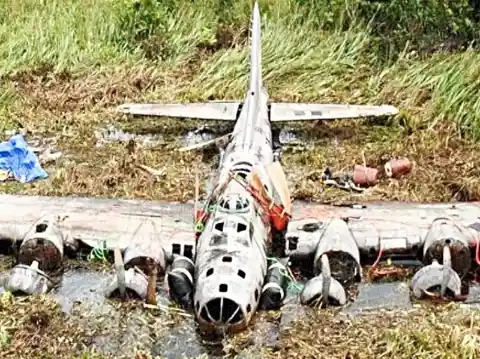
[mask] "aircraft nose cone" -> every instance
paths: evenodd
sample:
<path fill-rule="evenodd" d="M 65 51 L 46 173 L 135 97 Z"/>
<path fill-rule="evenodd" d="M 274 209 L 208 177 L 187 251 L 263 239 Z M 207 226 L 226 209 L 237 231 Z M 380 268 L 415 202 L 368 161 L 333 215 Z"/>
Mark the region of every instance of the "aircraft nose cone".
<path fill-rule="evenodd" d="M 240 305 L 234 301 L 228 298 L 221 297 L 217 297 L 212 299 L 205 303 L 200 310 L 199 317 L 205 322 L 212 325 L 219 326 L 227 326 L 231 325 L 240 324 L 245 321 L 245 314 L 242 309 Z"/>

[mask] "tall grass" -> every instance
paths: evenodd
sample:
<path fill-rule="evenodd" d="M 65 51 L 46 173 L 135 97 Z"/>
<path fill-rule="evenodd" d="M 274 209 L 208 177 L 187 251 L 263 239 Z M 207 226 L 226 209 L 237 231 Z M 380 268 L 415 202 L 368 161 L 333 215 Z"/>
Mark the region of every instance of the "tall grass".
<path fill-rule="evenodd" d="M 272 98 L 317 101 L 373 102 L 386 101 L 401 107 L 416 108 L 428 107 L 423 120 L 433 125 L 439 121 L 454 121 L 459 130 L 476 138 L 480 138 L 480 97 L 476 95 L 479 83 L 480 57 L 476 51 L 462 48 L 475 40 L 479 30 L 468 1 L 398 0 L 383 2 L 356 0 L 260 0 L 263 22 L 263 76 Z M 5 77 L 22 70 L 46 67 L 82 75 L 96 68 L 111 69 L 118 67 L 138 68 L 155 67 L 165 72 L 174 73 L 190 65 L 198 55 L 200 46 L 215 45 L 220 26 L 228 25 L 239 37 L 249 24 L 251 0 L 0 0 L 0 76 Z M 210 96 L 218 98 L 242 96 L 248 74 L 248 48 L 244 45 L 220 49 L 203 61 L 200 67 L 195 69 L 191 81 L 181 90 L 205 99 Z M 437 53 L 447 46 L 455 51 Z"/>

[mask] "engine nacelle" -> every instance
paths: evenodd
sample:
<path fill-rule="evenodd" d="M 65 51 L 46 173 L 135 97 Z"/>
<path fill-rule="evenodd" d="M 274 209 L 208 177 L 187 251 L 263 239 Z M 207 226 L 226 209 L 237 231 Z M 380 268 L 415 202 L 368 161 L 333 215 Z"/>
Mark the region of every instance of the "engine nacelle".
<path fill-rule="evenodd" d="M 346 293 L 344 287 L 334 278 L 331 275 L 329 260 L 327 255 L 323 254 L 320 259 L 322 268 L 322 272 L 315 277 L 307 281 L 300 295 L 301 304 L 315 306 L 317 304 L 322 307 L 326 306 L 327 304 L 342 305 L 346 304 Z"/>
<path fill-rule="evenodd" d="M 105 295 L 108 297 L 114 297 L 121 296 L 120 291 L 125 290 L 126 294 L 132 294 L 136 297 L 144 300 L 147 298 L 148 278 L 146 274 L 136 267 L 132 267 L 121 274 L 121 276 L 117 275 L 110 284 L 107 289 Z"/>
<path fill-rule="evenodd" d="M 33 261 L 30 266 L 22 264 L 17 265 L 12 269 L 5 288 L 12 293 L 20 293 L 30 295 L 47 292 L 53 285 L 52 279 L 44 272 L 39 269 L 39 264 L 37 261 Z"/>
<path fill-rule="evenodd" d="M 361 275 L 360 256 L 359 249 L 351 231 L 345 221 L 341 219 L 334 218 L 327 225 L 319 240 L 314 259 L 314 268 L 316 275 L 322 272 L 322 262 L 321 257 L 327 253 L 331 272 L 331 276 L 343 285 L 349 283 L 361 280 Z"/>
<path fill-rule="evenodd" d="M 166 254 L 162 244 L 160 234 L 152 221 L 145 221 L 139 228 L 134 235 L 130 245 L 124 249 L 123 260 L 124 261 L 126 270 L 135 267 L 139 268 L 144 274 L 148 273 L 152 259 L 157 268 L 157 274 L 160 275 L 165 273 L 166 267 Z"/>
<path fill-rule="evenodd" d="M 417 271 L 412 279 L 412 284 L 411 284 L 414 296 L 420 299 L 427 295 L 437 295 L 436 289 L 440 289 L 439 296 L 444 297 L 448 294 L 447 290 L 455 297 L 461 296 L 461 280 L 456 271 L 452 270 L 451 252 L 448 244 L 444 246 L 442 256 L 443 264 L 440 264 L 435 258 L 431 264 L 430 264 Z"/>
<path fill-rule="evenodd" d="M 25 236 L 19 250 L 18 263 L 29 266 L 35 261 L 38 261 L 38 269 L 42 271 L 52 271 L 61 268 L 64 254 L 64 237 L 61 230 L 57 227 L 57 219 L 52 215 L 51 217 L 45 217 L 36 222 L 30 229 Z"/>
<path fill-rule="evenodd" d="M 424 241 L 423 258 L 425 264 L 430 264 L 435 260 L 440 263 L 443 263 L 444 246 L 448 245 L 451 255 L 451 262 L 452 269 L 458 273 L 460 277 L 466 274 L 470 269 L 472 260 L 469 245 L 470 236 L 450 218 L 436 218 L 432 223 Z"/>

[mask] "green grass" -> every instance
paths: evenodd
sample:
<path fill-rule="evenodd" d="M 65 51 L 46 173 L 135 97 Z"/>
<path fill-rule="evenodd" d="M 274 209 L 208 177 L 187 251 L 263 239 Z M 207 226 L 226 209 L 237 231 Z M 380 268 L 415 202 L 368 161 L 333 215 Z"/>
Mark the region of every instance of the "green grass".
<path fill-rule="evenodd" d="M 264 76 L 266 84 L 273 98 L 357 102 L 372 102 L 387 101 L 402 108 L 410 108 L 428 104 L 430 110 L 422 118 L 430 124 L 440 120 L 453 121 L 463 130 L 476 137 L 480 136 L 478 112 L 480 100 L 475 94 L 478 86 L 480 66 L 479 55 L 475 52 L 463 52 L 452 55 L 436 54 L 428 57 L 412 54 L 406 41 L 401 53 L 395 53 L 395 61 L 387 60 L 378 40 L 373 34 L 376 25 L 362 25 L 369 19 L 361 18 L 354 22 L 355 11 L 360 14 L 355 1 L 345 2 L 350 5 L 344 13 L 339 12 L 341 7 L 334 2 L 329 13 L 324 9 L 319 13 L 320 6 L 288 0 L 277 1 L 269 0 L 259 2 L 264 15 L 263 46 Z M 44 1 L 24 0 L 20 1 L 2 0 L 3 14 L 0 23 L 0 76 L 8 76 L 19 72 L 42 68 L 51 71 L 65 71 L 75 76 L 84 76 L 97 71 L 115 71 L 119 68 L 138 69 L 139 74 L 149 68 L 157 68 L 159 79 L 189 67 L 199 53 L 199 45 L 215 44 L 217 30 L 223 21 L 229 21 L 238 36 L 248 24 L 249 1 L 224 2 L 211 0 L 179 1 L 80 1 L 68 0 Z M 207 57 L 191 75 L 189 86 L 172 84 L 174 93 L 190 98 L 225 97 L 237 97 L 243 94 L 247 76 L 248 62 L 248 47 L 242 46 L 235 49 L 223 49 Z M 3 95 L 0 99 L 0 108 L 9 107 Z M 439 9 L 434 9 L 437 13 L 424 16 L 440 16 Z M 382 11 L 401 11 L 391 5 L 392 9 Z M 438 32 L 438 28 L 431 28 L 432 33 Z M 343 15 L 332 20 L 332 15 Z M 222 6 L 229 6 L 228 10 L 222 10 Z"/>

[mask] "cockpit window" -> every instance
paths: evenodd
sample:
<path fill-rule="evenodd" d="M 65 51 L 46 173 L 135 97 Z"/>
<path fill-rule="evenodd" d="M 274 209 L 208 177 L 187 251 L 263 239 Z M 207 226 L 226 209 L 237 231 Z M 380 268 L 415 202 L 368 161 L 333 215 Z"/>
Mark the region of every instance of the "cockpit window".
<path fill-rule="evenodd" d="M 215 230 L 217 230 L 221 232 L 223 232 L 224 226 L 224 222 L 217 222 L 214 226 Z"/>
<path fill-rule="evenodd" d="M 250 203 L 248 199 L 240 196 L 238 195 L 229 195 L 228 197 L 224 197 L 220 199 L 219 204 L 220 208 L 221 208 L 228 211 L 240 211 L 244 210 L 248 208 Z"/>
<path fill-rule="evenodd" d="M 247 227 L 245 224 L 241 223 L 237 223 L 237 232 L 240 232 L 238 233 L 245 231 Z"/>

